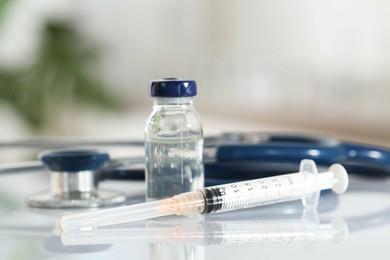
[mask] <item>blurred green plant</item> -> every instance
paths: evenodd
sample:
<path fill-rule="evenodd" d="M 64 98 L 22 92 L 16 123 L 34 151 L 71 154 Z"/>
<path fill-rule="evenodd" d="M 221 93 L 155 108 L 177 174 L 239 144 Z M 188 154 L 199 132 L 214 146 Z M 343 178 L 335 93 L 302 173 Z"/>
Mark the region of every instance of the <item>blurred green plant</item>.
<path fill-rule="evenodd" d="M 6 4 L 11 0 L 0 0 L 0 15 L 4 9 L 5 11 Z"/>
<path fill-rule="evenodd" d="M 42 39 L 37 58 L 34 63 L 26 67 L 15 70 L 0 70 L 0 100 L 9 104 L 35 131 L 39 131 L 49 124 L 50 115 L 55 114 L 58 109 L 63 109 L 60 107 L 70 101 L 71 105 L 88 103 L 100 108 L 112 110 L 117 110 L 121 107 L 121 103 L 90 73 L 91 67 L 96 60 L 97 56 L 96 49 L 90 47 L 86 43 L 69 25 L 58 23 L 50 23 L 46 27 L 42 34 Z"/>

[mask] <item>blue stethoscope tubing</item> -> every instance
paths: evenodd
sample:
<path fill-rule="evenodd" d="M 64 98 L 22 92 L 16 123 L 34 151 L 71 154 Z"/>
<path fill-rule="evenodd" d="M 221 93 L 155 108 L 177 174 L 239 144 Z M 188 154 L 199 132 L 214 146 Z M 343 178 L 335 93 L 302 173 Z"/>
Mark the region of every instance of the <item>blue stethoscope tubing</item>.
<path fill-rule="evenodd" d="M 233 138 L 233 141 L 228 138 L 219 142 L 217 141 L 208 145 L 206 140 L 206 147 L 215 147 L 215 155 L 209 159 L 205 158 L 205 169 L 206 183 L 212 184 L 266 177 L 297 171 L 301 160 L 306 159 L 314 160 L 319 167 L 328 167 L 335 163 L 339 163 L 343 165 L 349 173 L 375 177 L 385 177 L 390 176 L 390 149 L 380 147 L 340 141 L 334 139 L 308 135 L 288 134 L 266 134 L 266 137 L 257 143 L 250 142 L 246 143 L 238 138 Z M 109 179 L 144 179 L 144 172 L 142 168 L 111 167 Z"/>
<path fill-rule="evenodd" d="M 335 163 L 339 163 L 346 167 L 349 173 L 362 174 L 372 176 L 390 176 L 390 151 L 389 149 L 350 143 L 337 142 L 321 143 L 312 144 L 308 138 L 306 142 L 295 142 L 287 139 L 283 142 L 273 142 L 255 145 L 251 144 L 247 145 L 231 145 L 221 146 L 218 148 L 217 159 L 218 163 L 239 162 L 257 163 L 292 164 L 297 164 L 303 159 L 310 159 L 315 161 L 318 166 L 328 166 Z"/>
<path fill-rule="evenodd" d="M 302 159 L 313 159 L 319 167 L 327 167 L 335 163 L 341 163 L 349 173 L 375 177 L 383 177 L 390 176 L 390 149 L 380 147 L 340 141 L 335 139 L 303 134 L 254 133 L 244 134 L 229 133 L 219 136 L 205 138 L 205 175 L 206 185 L 214 185 L 220 183 L 266 177 L 292 172 L 296 172 L 299 168 L 299 164 Z M 112 159 L 102 170 L 102 179 L 136 180 L 144 180 L 144 157 L 138 157 L 125 159 Z M 144 142 L 115 141 L 87 142 L 89 141 L 75 142 L 51 140 L 35 140 L 27 142 L 16 142 L 6 145 L 2 143 L 0 147 L 21 147 L 46 148 L 69 148 L 81 146 L 118 146 L 127 147 L 142 146 Z M 209 150 L 213 151 L 210 156 Z"/>

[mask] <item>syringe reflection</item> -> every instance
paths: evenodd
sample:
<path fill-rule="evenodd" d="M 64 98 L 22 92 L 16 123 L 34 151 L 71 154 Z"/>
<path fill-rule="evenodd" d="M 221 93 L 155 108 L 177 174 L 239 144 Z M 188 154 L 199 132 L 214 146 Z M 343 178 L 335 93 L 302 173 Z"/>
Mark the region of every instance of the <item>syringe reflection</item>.
<path fill-rule="evenodd" d="M 331 240 L 337 243 L 345 240 L 348 235 L 348 225 L 341 219 L 334 219 L 333 221 L 325 223 L 319 223 L 317 212 L 304 212 L 303 217 L 299 219 L 269 220 L 223 221 L 214 221 L 206 219 L 187 223 L 178 223 L 175 217 L 176 225 L 164 224 L 160 225 L 155 223 L 151 226 L 143 227 L 108 228 L 85 230 L 73 230 L 62 232 L 61 239 L 64 245 L 78 245 L 128 243 L 170 243 L 186 245 L 209 246 L 213 245 L 226 246 L 258 245 L 266 243 L 295 243 L 299 242 L 306 243 L 318 242 L 324 240 Z"/>

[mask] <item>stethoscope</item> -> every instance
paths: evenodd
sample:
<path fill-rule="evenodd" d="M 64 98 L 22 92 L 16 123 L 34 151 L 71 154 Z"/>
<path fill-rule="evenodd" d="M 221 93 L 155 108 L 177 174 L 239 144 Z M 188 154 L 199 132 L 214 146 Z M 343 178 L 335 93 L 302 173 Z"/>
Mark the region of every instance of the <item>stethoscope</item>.
<path fill-rule="evenodd" d="M 349 173 L 360 174 L 377 177 L 382 176 L 390 176 L 390 150 L 385 148 L 346 142 L 330 138 L 299 134 L 238 133 L 228 133 L 218 136 L 205 138 L 204 147 L 204 161 L 206 186 L 247 179 L 262 178 L 295 171 L 299 168 L 299 162 L 303 159 L 310 159 L 315 161 L 319 167 L 327 167 L 335 162 L 343 165 Z M 35 162 L 6 166 L 0 166 L 0 174 L 42 170 L 45 165 L 50 171 L 50 191 L 30 196 L 27 200 L 27 204 L 33 207 L 48 208 L 79 208 L 102 207 L 125 203 L 127 197 L 123 194 L 115 191 L 106 191 L 98 188 L 98 183 L 105 179 L 128 180 L 144 180 L 144 157 L 139 157 L 120 159 L 110 159 L 108 152 L 90 148 L 98 146 L 119 146 L 130 147 L 143 146 L 143 142 L 123 141 L 66 140 L 44 139 L 36 139 L 27 141 L 2 143 L 0 147 L 8 148 L 13 147 L 26 147 L 44 149 L 55 149 L 42 152 L 39 156 L 40 162 Z M 88 147 L 88 149 L 76 149 L 72 147 Z"/>

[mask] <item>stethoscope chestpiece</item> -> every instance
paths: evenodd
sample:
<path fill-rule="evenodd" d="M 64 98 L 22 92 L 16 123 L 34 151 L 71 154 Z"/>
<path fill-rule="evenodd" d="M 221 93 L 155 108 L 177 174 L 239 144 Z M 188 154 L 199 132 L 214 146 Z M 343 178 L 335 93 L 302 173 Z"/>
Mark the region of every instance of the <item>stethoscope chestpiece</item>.
<path fill-rule="evenodd" d="M 126 201 L 126 197 L 123 193 L 108 190 L 98 189 L 98 184 L 100 177 L 100 170 L 110 159 L 108 153 L 97 150 L 54 150 L 50 151 L 45 151 L 39 154 L 39 158 L 47 167 L 50 171 L 50 191 L 40 193 L 29 196 L 26 200 L 27 205 L 31 207 L 42 208 L 54 208 L 58 209 L 69 208 L 88 208 L 107 207 L 122 204 Z"/>

